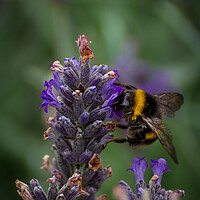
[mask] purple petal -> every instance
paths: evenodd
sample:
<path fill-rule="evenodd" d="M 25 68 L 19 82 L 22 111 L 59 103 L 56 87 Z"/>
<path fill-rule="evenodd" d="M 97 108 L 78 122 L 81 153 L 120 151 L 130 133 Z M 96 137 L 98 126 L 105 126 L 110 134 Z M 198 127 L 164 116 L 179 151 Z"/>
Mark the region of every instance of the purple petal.
<path fill-rule="evenodd" d="M 48 107 L 49 105 L 57 108 L 61 107 L 61 105 L 56 97 L 52 91 L 52 90 L 51 86 L 49 82 L 45 81 L 44 87 L 47 87 L 45 91 L 44 89 L 41 94 L 41 98 L 44 100 L 42 104 L 39 108 L 40 110 L 43 107 L 45 107 L 44 111 L 47 113 L 48 111 Z"/>
<path fill-rule="evenodd" d="M 122 87 L 113 85 L 113 86 L 115 89 L 113 93 L 108 99 L 107 105 L 109 105 L 113 103 L 118 96 L 119 96 L 123 89 Z"/>
<path fill-rule="evenodd" d="M 48 104 L 46 104 L 44 110 L 47 114 L 48 112 Z"/>
<path fill-rule="evenodd" d="M 47 89 L 51 89 L 51 84 L 49 82 L 45 81 L 44 86 L 45 87 L 47 87 Z"/>
<path fill-rule="evenodd" d="M 145 159 L 145 157 L 141 158 L 137 157 L 135 159 L 134 157 L 132 164 L 132 168 L 126 169 L 128 170 L 126 171 L 131 170 L 135 173 L 136 178 L 136 182 L 139 183 L 141 181 L 145 182 L 144 181 L 144 173 L 147 168 L 148 165 Z"/>
<path fill-rule="evenodd" d="M 158 161 L 151 159 L 150 159 L 152 163 L 151 166 L 152 169 L 154 173 L 155 176 L 156 174 L 159 178 L 157 182 L 159 185 L 160 183 L 162 178 L 162 174 L 166 171 L 172 171 L 169 169 L 167 169 L 167 163 L 165 159 L 161 158 L 157 160 Z"/>
<path fill-rule="evenodd" d="M 109 105 L 112 105 L 115 100 L 120 94 L 122 92 L 123 88 L 119 86 L 112 85 L 113 89 L 114 87 L 115 89 L 114 91 L 108 99 L 106 104 L 103 106 L 108 106 L 109 106 L 110 113 L 109 118 L 112 118 L 113 117 L 113 113 L 115 113 L 119 118 L 122 114 L 122 113 L 118 111 L 112 110 L 114 109 L 110 106 Z M 108 107 L 106 110 L 106 107 L 105 108 L 105 112 L 109 111 L 108 110 Z"/>
<path fill-rule="evenodd" d="M 55 79 L 51 79 L 49 82 L 51 86 L 52 84 L 56 90 L 60 93 L 60 87 L 62 84 L 61 83 L 61 79 L 59 73 L 52 71 L 54 78 Z"/>
<path fill-rule="evenodd" d="M 110 113 L 109 118 L 112 118 L 114 114 L 114 112 L 112 108 L 110 108 Z"/>

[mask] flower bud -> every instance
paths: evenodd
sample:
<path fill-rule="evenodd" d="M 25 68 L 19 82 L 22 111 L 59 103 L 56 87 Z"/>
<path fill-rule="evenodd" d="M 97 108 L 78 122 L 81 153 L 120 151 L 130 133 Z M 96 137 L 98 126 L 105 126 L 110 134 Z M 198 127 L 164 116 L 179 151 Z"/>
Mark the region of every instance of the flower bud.
<path fill-rule="evenodd" d="M 63 122 L 57 121 L 54 126 L 55 130 L 59 133 L 65 136 L 68 136 L 68 134 L 65 129 L 64 126 Z"/>
<path fill-rule="evenodd" d="M 69 200 L 73 200 L 78 193 L 79 191 L 79 187 L 77 186 L 75 186 L 71 188 L 69 192 L 65 197 L 65 199 Z"/>
<path fill-rule="evenodd" d="M 49 186 L 47 194 L 47 198 L 49 199 L 53 199 L 51 200 L 56 199 L 58 191 L 58 182 L 57 181 L 55 182 L 54 180 L 53 182 L 49 182 Z"/>
<path fill-rule="evenodd" d="M 102 81 L 101 77 L 103 76 L 99 73 L 96 74 L 90 77 L 88 83 L 87 82 L 87 87 L 94 86 L 98 86 L 98 84 Z"/>
<path fill-rule="evenodd" d="M 99 130 L 95 133 L 95 137 L 98 137 L 96 138 L 101 137 L 102 137 L 108 133 L 108 128 L 103 126 L 101 126 Z"/>
<path fill-rule="evenodd" d="M 77 160 L 76 155 L 72 152 L 69 150 L 67 149 L 63 151 L 62 154 L 63 158 L 69 162 L 70 163 L 75 163 Z"/>
<path fill-rule="evenodd" d="M 84 104 L 88 104 L 92 102 L 96 96 L 97 92 L 97 90 L 96 86 L 91 86 L 89 87 L 85 90 L 85 91 L 83 95 L 83 101 L 86 103 Z"/>
<path fill-rule="evenodd" d="M 96 65 L 94 65 L 91 70 L 90 73 L 92 77 L 93 73 L 97 72 L 95 71 L 100 67 Z"/>
<path fill-rule="evenodd" d="M 30 186 L 33 191 L 35 187 L 40 186 L 41 188 L 41 186 L 38 180 L 36 179 L 31 179 L 30 182 Z"/>
<path fill-rule="evenodd" d="M 107 74 L 108 68 L 108 66 L 106 65 L 95 66 L 97 65 L 93 66 L 91 71 L 91 75 L 98 73 L 102 74 L 103 76 L 106 72 Z"/>
<path fill-rule="evenodd" d="M 90 72 L 89 60 L 86 60 L 85 62 L 80 65 L 80 80 L 83 85 L 84 85 L 88 82 L 89 78 Z"/>
<path fill-rule="evenodd" d="M 95 121 L 91 124 L 86 127 L 84 133 L 84 137 L 91 137 L 98 131 L 101 126 L 102 126 L 103 122 L 102 120 L 97 120 Z"/>
<path fill-rule="evenodd" d="M 90 184 L 94 185 L 96 182 L 100 180 L 104 172 L 104 169 L 97 169 L 99 170 L 95 172 L 95 174 L 90 181 Z"/>
<path fill-rule="evenodd" d="M 41 186 L 38 186 L 34 187 L 34 188 L 33 192 L 35 196 L 38 200 L 47 200 L 47 197 L 44 191 Z"/>
<path fill-rule="evenodd" d="M 88 121 L 93 122 L 96 120 L 100 120 L 104 121 L 106 116 L 106 113 L 103 112 L 97 108 L 97 109 L 91 111 L 90 114 L 90 120 Z"/>
<path fill-rule="evenodd" d="M 84 152 L 80 155 L 79 162 L 82 163 L 88 163 L 90 160 L 93 154 L 93 152 L 87 149 L 86 148 L 85 152 Z"/>
<path fill-rule="evenodd" d="M 71 166 L 70 165 L 67 160 L 65 160 L 59 155 L 56 156 L 57 163 L 56 161 L 59 171 L 62 171 L 67 177 L 71 176 L 72 172 Z"/>
<path fill-rule="evenodd" d="M 90 114 L 86 111 L 85 111 L 79 116 L 78 121 L 81 123 L 79 124 L 84 124 L 88 123 L 90 116 Z"/>
<path fill-rule="evenodd" d="M 102 106 L 105 100 L 102 96 L 97 96 L 93 102 L 89 109 L 89 111 L 91 111 L 95 109 L 100 106 Z"/>
<path fill-rule="evenodd" d="M 73 146 L 73 151 L 77 157 L 78 159 L 83 152 L 84 152 L 85 144 L 85 140 L 83 138 L 83 133 L 79 132 L 78 134 L 77 132 L 77 135 L 74 141 Z"/>
<path fill-rule="evenodd" d="M 79 83 L 79 79 L 77 75 L 73 70 L 72 68 L 65 68 L 64 73 L 63 79 L 64 79 L 65 84 L 72 88 L 73 89 L 77 88 L 77 87 Z"/>
<path fill-rule="evenodd" d="M 59 103 L 60 101 L 61 107 L 56 109 L 60 112 L 60 113 L 66 117 L 68 117 L 72 118 L 73 114 L 73 113 L 72 109 L 65 104 L 60 97 L 58 97 Z"/>
<path fill-rule="evenodd" d="M 95 141 L 94 141 L 91 143 L 90 144 L 87 148 L 94 153 L 100 153 L 103 148 L 100 144 L 99 146 L 99 143 Z"/>
<path fill-rule="evenodd" d="M 89 183 L 90 179 L 91 180 L 95 173 L 95 171 L 91 170 L 89 167 L 85 169 L 83 173 L 83 184 L 87 185 L 85 184 Z"/>
<path fill-rule="evenodd" d="M 89 199 L 87 196 L 83 196 L 83 200 L 86 200 L 90 199 L 90 200 L 94 199 L 94 195 L 96 194 L 98 190 L 96 188 L 92 187 L 87 187 L 86 189 L 89 194 Z"/>
<path fill-rule="evenodd" d="M 113 139 L 114 135 L 112 134 L 108 134 L 103 137 L 102 138 L 99 143 L 99 145 L 103 145 L 107 143 L 109 140 Z"/>
<path fill-rule="evenodd" d="M 69 101 L 73 101 L 73 94 L 72 96 L 73 90 L 67 86 L 66 87 L 64 86 L 60 86 L 60 88 L 61 92 L 65 99 L 67 99 Z"/>
<path fill-rule="evenodd" d="M 102 74 L 102 75 L 106 74 L 108 70 L 108 66 L 106 65 L 101 65 L 97 68 L 96 72 L 98 72 Z"/>
<path fill-rule="evenodd" d="M 75 114 L 78 119 L 80 115 L 84 112 L 85 106 L 83 101 L 82 94 L 79 90 L 75 90 L 77 91 L 73 92 L 74 99 L 73 106 L 74 114 Z"/>
<path fill-rule="evenodd" d="M 75 137 L 76 133 L 76 131 L 77 131 L 75 126 L 74 125 L 71 121 L 70 118 L 67 118 L 64 116 L 60 117 L 59 116 L 59 121 L 62 122 L 63 128 L 64 129 L 63 133 L 65 133 L 65 136 L 70 137 Z"/>
<path fill-rule="evenodd" d="M 65 58 L 64 60 L 64 64 L 66 68 L 71 68 L 77 76 L 78 78 L 79 75 L 77 67 L 75 64 L 75 62 L 73 58 L 72 59 L 68 58 Z"/>

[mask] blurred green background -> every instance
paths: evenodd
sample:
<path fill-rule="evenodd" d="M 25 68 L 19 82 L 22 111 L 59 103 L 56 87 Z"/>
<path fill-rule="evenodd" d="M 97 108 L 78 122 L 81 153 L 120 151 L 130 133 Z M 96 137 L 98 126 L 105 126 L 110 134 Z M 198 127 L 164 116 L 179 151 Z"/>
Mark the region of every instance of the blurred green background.
<path fill-rule="evenodd" d="M 138 59 L 149 63 L 157 69 L 163 68 L 172 74 L 172 83 L 176 90 L 182 92 L 185 98 L 185 103 L 174 119 L 165 119 L 172 131 L 179 161 L 179 165 L 175 164 L 158 142 L 142 149 L 134 149 L 125 144 L 110 144 L 101 155 L 103 166 L 111 165 L 113 170 L 113 177 L 107 180 L 98 194 L 108 193 L 108 199 L 113 199 L 112 188 L 122 179 L 129 183 L 135 191 L 135 177 L 130 171 L 126 172 L 127 168 L 131 167 L 132 159 L 136 156 L 146 156 L 147 160 L 151 158 L 156 159 L 163 157 L 168 160 L 168 166 L 172 171 L 165 174 L 162 181 L 162 186 L 167 189 L 184 189 L 186 193 L 185 199 L 199 199 L 200 171 L 200 127 L 199 123 L 200 111 L 200 36 L 199 32 L 200 26 L 199 1 L 175 0 L 170 1 L 160 0 L 149 1 L 141 0 L 73 0 L 69 1 L 31 0 L 0 0 L 0 83 L 1 87 L 0 112 L 0 200 L 21 199 L 17 194 L 14 181 L 18 179 L 28 183 L 31 178 L 37 178 L 46 190 L 48 186 L 46 180 L 50 175 L 46 172 L 40 170 L 43 154 L 49 154 L 53 156 L 51 149 L 51 141 L 42 141 L 43 131 L 48 127 L 44 124 L 47 117 L 44 112 L 38 109 L 42 101 L 40 97 L 44 80 L 49 79 L 51 74 L 49 69 L 52 61 L 57 60 L 63 61 L 65 57 L 79 56 L 75 41 L 79 34 L 84 34 L 93 42 L 90 46 L 94 53 L 92 64 L 100 64 L 117 65 L 116 61 L 126 50 L 126 46 L 130 38 L 134 38 L 138 47 L 136 56 L 134 52 L 128 52 Z M 153 174 L 149 167 L 145 174 L 145 178 L 147 182 Z"/>

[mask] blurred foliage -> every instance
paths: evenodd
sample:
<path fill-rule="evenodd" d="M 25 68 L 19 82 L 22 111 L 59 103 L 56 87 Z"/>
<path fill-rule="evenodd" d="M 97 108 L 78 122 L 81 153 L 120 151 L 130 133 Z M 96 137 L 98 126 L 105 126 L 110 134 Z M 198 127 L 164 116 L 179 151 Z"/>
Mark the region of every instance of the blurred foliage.
<path fill-rule="evenodd" d="M 43 88 L 44 79 L 49 79 L 51 62 L 57 59 L 63 61 L 65 57 L 79 56 L 77 47 L 74 42 L 80 34 L 85 34 L 93 42 L 90 46 L 94 53 L 93 65 L 105 63 L 111 66 L 123 52 L 128 39 L 134 37 L 139 45 L 138 58 L 150 63 L 158 68 L 165 68 L 173 74 L 173 83 L 178 90 L 183 92 L 185 99 L 185 103 L 174 119 L 168 119 L 167 123 L 172 131 L 180 165 L 175 165 L 168 155 L 158 142 L 148 147 L 136 149 L 130 147 L 126 144 L 109 144 L 106 150 L 101 155 L 103 166 L 110 164 L 113 170 L 113 177 L 107 180 L 98 194 L 108 193 L 109 199 L 113 199 L 112 188 L 122 179 L 126 181 L 134 188 L 135 180 L 134 175 L 125 170 L 131 166 L 132 160 L 135 156 L 146 156 L 148 161 L 151 158 L 156 159 L 163 157 L 167 159 L 168 167 L 173 171 L 165 173 L 162 184 L 165 189 L 184 189 L 186 193 L 185 199 L 199 199 L 198 190 L 200 175 L 200 160 L 197 156 L 200 152 L 200 127 L 199 123 L 200 111 L 200 67 L 199 2 L 172 0 L 175 5 L 163 0 L 152 0 L 148 1 L 142 0 L 103 0 L 99 1 L 89 0 L 54 1 L 48 0 L 5 0 L 0 2 L 0 65 L 1 69 L 0 78 L 1 89 L 0 108 L 0 157 L 1 167 L 0 199 L 20 199 L 17 194 L 14 182 L 17 178 L 28 183 L 31 178 L 37 178 L 44 187 L 48 185 L 45 181 L 50 175 L 40 170 L 43 154 L 54 155 L 50 149 L 51 142 L 42 140 L 43 132 L 46 128 L 45 121 L 47 117 L 43 112 L 38 110 L 41 103 L 40 95 Z M 152 171 L 147 171 L 145 177 L 148 181 L 152 175 Z M 118 131 L 115 136 L 120 136 Z"/>
<path fill-rule="evenodd" d="M 198 0 L 189 1 L 185 0 L 169 0 L 169 2 L 171 2 L 179 8 L 180 8 L 181 11 L 185 13 L 183 14 L 186 15 L 188 17 L 192 24 L 193 24 L 197 27 L 196 28 L 200 30 L 200 15 L 199 11 L 200 3 Z"/>

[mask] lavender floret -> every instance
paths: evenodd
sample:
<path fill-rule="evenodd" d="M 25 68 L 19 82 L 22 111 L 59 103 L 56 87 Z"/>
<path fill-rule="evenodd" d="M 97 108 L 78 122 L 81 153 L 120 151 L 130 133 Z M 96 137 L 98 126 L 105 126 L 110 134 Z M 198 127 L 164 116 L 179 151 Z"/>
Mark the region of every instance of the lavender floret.
<path fill-rule="evenodd" d="M 158 180 L 157 183 L 160 183 L 162 178 L 162 174 L 167 171 L 172 171 L 169 169 L 167 169 L 167 163 L 165 159 L 161 158 L 160 159 L 156 160 L 158 161 L 151 159 L 152 165 L 151 163 L 151 167 L 154 173 L 154 175 L 157 175 L 158 176 Z"/>
<path fill-rule="evenodd" d="M 45 107 L 44 111 L 47 113 L 48 111 L 48 107 L 49 105 L 56 108 L 60 108 L 61 106 L 60 102 L 58 100 L 52 90 L 52 88 L 49 82 L 45 81 L 45 82 L 44 86 L 48 88 L 47 89 L 42 91 L 41 98 L 45 100 L 43 101 L 42 105 L 38 108 L 41 109 L 43 107 Z"/>
<path fill-rule="evenodd" d="M 139 183 L 140 183 L 140 181 L 144 182 L 144 173 L 146 170 L 148 165 L 145 159 L 146 158 L 142 158 L 140 159 L 139 157 L 135 157 L 137 158 L 133 159 L 132 166 L 132 168 L 126 169 L 128 170 L 126 171 L 131 170 L 135 173 L 136 178 L 136 182 Z"/>

